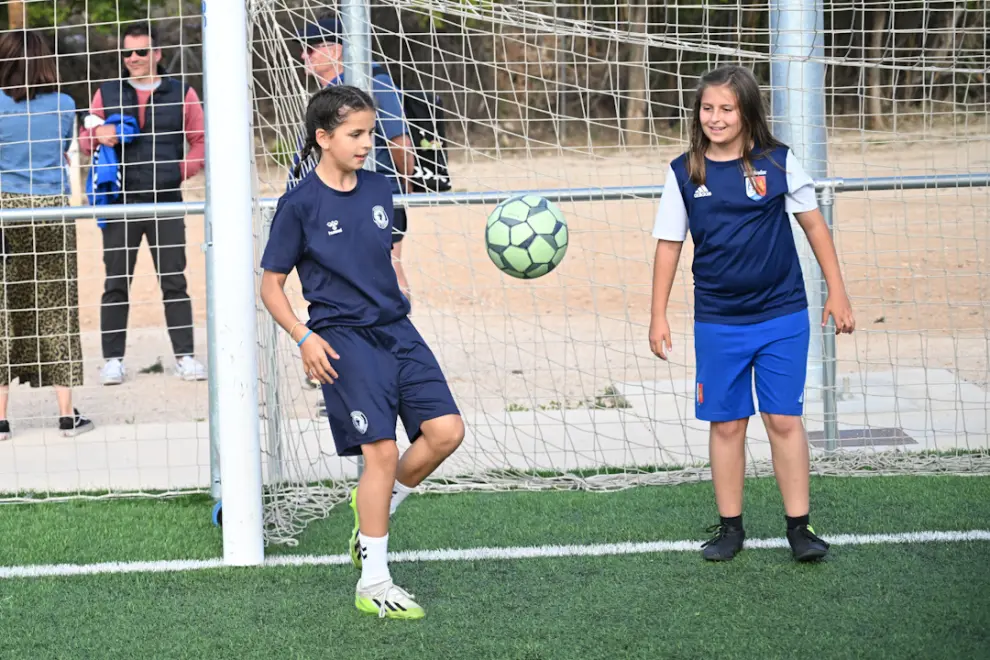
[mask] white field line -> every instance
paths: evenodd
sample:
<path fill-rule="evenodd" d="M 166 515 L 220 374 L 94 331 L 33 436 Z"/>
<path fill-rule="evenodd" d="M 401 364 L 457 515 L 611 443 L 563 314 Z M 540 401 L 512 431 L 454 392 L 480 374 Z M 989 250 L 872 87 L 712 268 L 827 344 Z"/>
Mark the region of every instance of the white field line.
<path fill-rule="evenodd" d="M 389 553 L 389 562 L 437 562 L 572 557 L 585 557 L 699 551 L 700 542 L 686 540 L 578 545 L 555 545 L 520 547 L 491 547 L 411 551 Z M 227 568 L 222 558 L 202 560 L 174 560 L 16 566 L 8 567 L 0 566 L 0 579 L 134 573 L 162 573 Z M 880 545 L 990 541 L 990 530 L 965 531 L 929 531 L 887 534 L 849 534 L 830 536 L 825 539 L 834 546 Z M 349 555 L 295 555 L 273 556 L 266 558 L 263 567 L 342 565 L 350 563 Z M 749 549 L 780 549 L 789 547 L 785 538 L 781 538 L 746 539 L 745 547 Z"/>

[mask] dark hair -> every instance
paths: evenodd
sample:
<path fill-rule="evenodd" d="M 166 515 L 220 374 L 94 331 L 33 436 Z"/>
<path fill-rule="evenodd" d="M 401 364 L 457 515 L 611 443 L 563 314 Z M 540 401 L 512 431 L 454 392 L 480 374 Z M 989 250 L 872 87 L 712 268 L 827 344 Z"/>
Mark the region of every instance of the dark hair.
<path fill-rule="evenodd" d="M 0 37 L 0 89 L 16 102 L 34 98 L 37 94 L 56 91 L 58 82 L 58 73 L 57 66 L 50 43 L 36 32 L 24 30 L 16 30 L 3 33 Z"/>
<path fill-rule="evenodd" d="M 136 22 L 129 24 L 121 35 L 121 44 L 126 37 L 148 36 L 153 48 L 159 47 L 157 31 L 150 21 L 145 21 Z"/>
<path fill-rule="evenodd" d="M 750 70 L 740 66 L 728 65 L 710 71 L 702 76 L 696 90 L 690 133 L 690 144 L 688 162 L 689 177 L 695 185 L 704 185 L 706 177 L 705 155 L 711 143 L 703 131 L 700 114 L 704 91 L 710 87 L 727 86 L 735 95 L 742 124 L 743 152 L 743 170 L 746 175 L 751 175 L 754 170 L 752 162 L 754 148 L 762 152 L 784 145 L 772 135 L 768 122 L 757 80 Z"/>
<path fill-rule="evenodd" d="M 352 111 L 375 110 L 375 103 L 370 95 L 357 87 L 342 85 L 332 85 L 322 89 L 311 97 L 308 103 L 305 118 L 305 141 L 300 154 L 299 161 L 294 168 L 292 178 L 298 178 L 303 164 L 314 151 L 320 152 L 320 148 L 316 140 L 316 133 L 319 128 L 331 134 L 344 121 Z"/>

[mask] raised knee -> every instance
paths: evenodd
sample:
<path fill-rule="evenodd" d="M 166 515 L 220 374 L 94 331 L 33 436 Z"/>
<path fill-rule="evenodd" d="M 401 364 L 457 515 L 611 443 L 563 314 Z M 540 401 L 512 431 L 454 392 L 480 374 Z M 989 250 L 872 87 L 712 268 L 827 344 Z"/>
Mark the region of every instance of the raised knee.
<path fill-rule="evenodd" d="M 456 415 L 451 415 L 440 424 L 435 427 L 427 437 L 430 444 L 437 452 L 445 455 L 449 455 L 455 451 L 461 444 L 465 436 L 465 427 L 462 418 Z"/>

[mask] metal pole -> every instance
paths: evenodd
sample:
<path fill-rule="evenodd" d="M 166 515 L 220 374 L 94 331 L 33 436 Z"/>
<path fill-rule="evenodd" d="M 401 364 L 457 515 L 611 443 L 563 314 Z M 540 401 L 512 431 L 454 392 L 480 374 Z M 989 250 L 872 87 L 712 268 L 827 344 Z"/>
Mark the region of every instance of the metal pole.
<path fill-rule="evenodd" d="M 370 9 L 366 0 L 344 0 L 341 4 L 341 22 L 344 33 L 343 37 L 344 43 L 343 53 L 344 61 L 344 80 L 348 84 L 372 93 L 372 67 L 370 21 Z"/>
<path fill-rule="evenodd" d="M 217 418 L 223 486 L 223 551 L 226 565 L 259 565 L 265 560 L 262 527 L 262 486 L 259 415 L 258 410 L 257 321 L 255 303 L 254 239 L 252 221 L 253 160 L 247 4 L 240 0 L 205 0 L 204 5 L 204 42 L 209 44 L 204 61 L 204 88 L 210 93 L 206 108 L 206 132 L 210 137 L 212 154 L 222 154 L 206 163 L 211 183 L 209 204 L 222 212 L 212 217 L 211 230 L 213 261 L 217 275 L 213 296 L 215 344 L 208 348 L 215 356 L 213 378 L 217 380 Z"/>
<path fill-rule="evenodd" d="M 370 7 L 368 0 L 343 0 L 341 4 L 341 21 L 344 34 L 344 79 L 346 83 L 364 90 L 370 94 L 373 93 Z M 373 171 L 376 167 L 375 158 L 367 158 L 363 168 Z M 363 458 L 356 458 L 359 477 L 363 471 Z"/>
<path fill-rule="evenodd" d="M 812 178 L 818 180 L 827 177 L 827 133 L 825 123 L 825 85 L 823 0 L 770 0 L 772 116 L 774 134 L 789 146 Z M 803 231 L 795 224 L 793 228 L 808 296 L 812 332 L 809 347 L 806 398 L 819 398 L 823 385 L 821 307 L 823 283 L 821 271 Z"/>
<path fill-rule="evenodd" d="M 215 501 L 219 501 L 222 496 L 219 450 L 218 380 L 216 376 L 216 352 L 215 281 L 216 271 L 212 246 L 212 231 L 211 226 L 214 215 L 211 190 L 211 167 L 205 168 L 205 182 L 206 196 L 204 220 L 204 248 L 206 265 L 206 293 L 208 364 L 208 415 L 210 458 L 210 494 Z M 209 164 L 211 156 L 210 143 L 206 140 L 205 153 L 205 162 Z M 204 41 L 202 48 L 205 60 L 209 59 L 205 54 L 210 45 Z M 204 102 L 209 96 L 209 91 L 204 88 Z M 203 31 L 205 34 L 205 15 L 203 21 Z"/>
<path fill-rule="evenodd" d="M 834 452 L 838 447 L 839 435 L 837 413 L 837 393 L 836 380 L 837 360 L 835 326 L 834 320 L 830 316 L 822 332 L 824 357 L 823 368 L 823 407 L 824 435 L 827 452 Z M 830 230 L 833 228 L 835 198 L 834 189 L 826 188 L 820 192 L 819 199 L 820 208 Z M 820 305 L 824 305 L 827 295 L 826 287 L 821 287 Z"/>

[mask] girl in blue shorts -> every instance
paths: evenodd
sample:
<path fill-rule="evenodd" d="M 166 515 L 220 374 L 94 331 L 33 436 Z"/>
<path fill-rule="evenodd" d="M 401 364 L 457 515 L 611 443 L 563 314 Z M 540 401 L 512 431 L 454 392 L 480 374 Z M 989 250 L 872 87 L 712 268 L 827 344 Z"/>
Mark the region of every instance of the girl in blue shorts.
<path fill-rule="evenodd" d="M 262 262 L 261 298 L 269 312 L 299 346 L 306 376 L 321 381 L 330 426 L 339 456 L 363 456 L 365 468 L 349 502 L 356 518 L 349 548 L 354 565 L 362 570 L 354 601 L 360 611 L 390 618 L 413 619 L 424 617 L 424 611 L 411 595 L 392 582 L 387 560 L 389 518 L 404 498 L 458 448 L 465 435 L 464 425 L 445 378 L 431 350 L 409 320 L 409 301 L 401 292 L 391 258 L 394 212 L 391 185 L 386 177 L 362 168 L 374 149 L 375 109 L 373 100 L 364 92 L 352 86 L 331 86 L 312 96 L 306 111 L 306 140 L 300 162 L 316 151 L 320 163 L 279 200 Z M 285 277 L 295 268 L 310 312 L 306 324 L 297 319 L 284 292 Z M 412 445 L 400 458 L 395 439 L 397 418 L 401 418 Z"/>
<path fill-rule="evenodd" d="M 784 502 L 788 541 L 798 561 L 818 560 L 827 554 L 828 544 L 816 535 L 809 523 L 809 449 L 802 418 L 810 329 L 807 296 L 789 219 L 792 213 L 806 235 L 824 275 L 829 292 L 821 323 L 833 316 L 837 333 L 852 333 L 855 324 L 831 235 L 817 204 L 814 184 L 788 147 L 774 138 L 769 128 L 756 79 L 748 69 L 728 65 L 702 76 L 695 99 L 689 150 L 670 164 L 652 235 L 657 241 L 653 282 L 652 315 L 649 338 L 652 352 L 664 360 L 672 344 L 666 309 L 682 245 L 689 230 L 694 244 L 693 270 L 695 289 L 696 417 L 710 423 L 710 459 L 716 503 L 721 519 L 713 538 L 702 546 L 705 560 L 730 560 L 743 546 L 742 510 L 747 420 L 756 413 L 752 395 L 754 375 L 759 407 L 770 441 L 775 473 Z"/>

